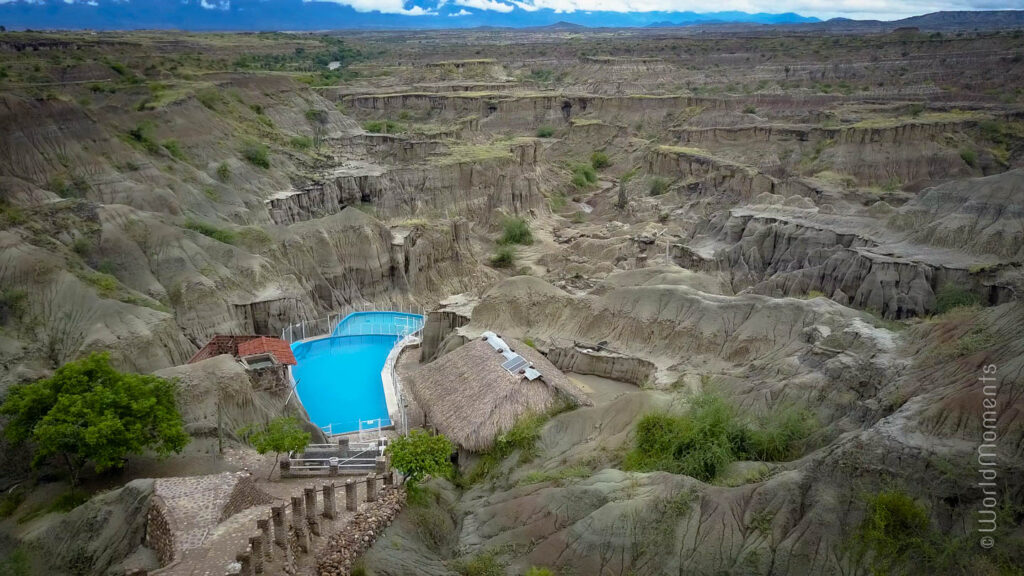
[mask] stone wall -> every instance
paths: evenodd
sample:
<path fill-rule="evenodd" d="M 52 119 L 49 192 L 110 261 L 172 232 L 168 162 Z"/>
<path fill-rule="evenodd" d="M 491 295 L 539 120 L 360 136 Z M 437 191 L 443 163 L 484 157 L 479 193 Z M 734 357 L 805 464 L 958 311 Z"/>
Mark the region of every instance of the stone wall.
<path fill-rule="evenodd" d="M 263 391 L 275 390 L 290 387 L 290 379 L 288 373 L 288 367 L 285 365 L 276 365 L 263 368 L 254 369 L 248 371 L 254 390 Z"/>
<path fill-rule="evenodd" d="M 340 531 L 330 537 L 325 547 L 317 557 L 317 573 L 321 576 L 348 576 L 354 563 L 365 551 L 371 547 L 379 535 L 390 525 L 405 503 L 405 492 L 401 487 L 384 490 L 378 500 L 357 513 L 351 521 Z"/>
<path fill-rule="evenodd" d="M 240 477 L 222 510 L 220 518 L 221 522 L 242 511 L 257 505 L 271 504 L 275 501 L 271 496 L 258 489 L 251 476 Z"/>
<path fill-rule="evenodd" d="M 147 514 L 147 520 L 145 540 L 145 545 L 150 549 L 154 550 L 161 566 L 167 566 L 174 558 L 174 545 L 172 528 L 164 502 L 158 497 L 154 497 L 152 504 Z"/>

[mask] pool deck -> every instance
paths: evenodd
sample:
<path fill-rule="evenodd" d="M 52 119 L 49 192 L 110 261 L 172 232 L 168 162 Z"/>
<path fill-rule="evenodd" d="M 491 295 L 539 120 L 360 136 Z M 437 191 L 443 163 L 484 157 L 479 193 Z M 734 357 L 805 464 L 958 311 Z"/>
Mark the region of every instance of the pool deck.
<path fill-rule="evenodd" d="M 411 334 L 398 341 L 391 349 L 381 373 L 381 377 L 389 419 L 397 429 L 399 422 L 405 422 L 401 415 L 405 408 L 399 403 L 401 384 L 395 366 L 400 355 L 405 348 L 419 346 L 422 340 L 416 333 Z"/>

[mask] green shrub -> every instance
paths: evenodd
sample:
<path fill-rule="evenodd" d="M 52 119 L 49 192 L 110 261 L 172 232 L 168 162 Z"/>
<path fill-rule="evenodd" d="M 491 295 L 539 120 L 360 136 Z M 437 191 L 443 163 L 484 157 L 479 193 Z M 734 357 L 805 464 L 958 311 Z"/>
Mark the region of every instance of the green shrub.
<path fill-rule="evenodd" d="M 782 461 L 791 460 L 799 456 L 803 441 L 813 433 L 817 427 L 817 423 L 814 417 L 809 411 L 788 407 L 772 413 L 771 417 L 763 419 L 760 426 L 751 430 L 749 434 L 746 449 L 747 456 L 762 461 Z"/>
<path fill-rule="evenodd" d="M 0 518 L 7 518 L 13 515 L 26 497 L 26 491 L 20 488 L 16 488 L 4 493 L 0 500 Z"/>
<path fill-rule="evenodd" d="M 500 268 L 510 268 L 514 265 L 515 259 L 515 250 L 511 246 L 503 245 L 498 247 L 496 251 L 490 258 L 490 262 L 493 267 Z"/>
<path fill-rule="evenodd" d="M 568 203 L 567 197 L 563 194 L 559 192 L 554 192 L 548 199 L 549 208 L 554 212 L 560 211 L 566 207 Z"/>
<path fill-rule="evenodd" d="M 659 196 L 667 192 L 669 184 L 668 180 L 658 177 L 651 179 L 649 186 L 649 196 Z"/>
<path fill-rule="evenodd" d="M 593 166 L 589 164 L 577 164 L 572 169 L 573 175 L 571 181 L 574 186 L 581 189 L 589 186 L 597 181 L 597 176 Z"/>
<path fill-rule="evenodd" d="M 370 121 L 365 123 L 363 127 L 367 132 L 393 134 L 404 132 L 404 127 L 399 123 L 389 120 L 385 120 L 383 121 Z"/>
<path fill-rule="evenodd" d="M 72 490 L 59 496 L 52 504 L 49 509 L 54 512 L 65 513 L 74 509 L 88 501 L 90 497 L 85 493 L 80 491 Z"/>
<path fill-rule="evenodd" d="M 612 165 L 607 155 L 604 152 L 596 151 L 591 154 L 591 165 L 596 171 Z"/>
<path fill-rule="evenodd" d="M 294 148 L 301 150 L 306 150 L 312 147 L 313 143 L 312 139 L 307 136 L 295 136 L 290 139 L 290 145 Z"/>
<path fill-rule="evenodd" d="M 270 167 L 269 156 L 269 150 L 267 146 L 261 143 L 253 141 L 249 141 L 244 143 L 240 151 L 244 159 L 254 165 L 265 169 Z"/>
<path fill-rule="evenodd" d="M 453 449 L 453 444 L 444 435 L 432 434 L 422 430 L 413 430 L 407 435 L 396 438 L 387 446 L 387 453 L 390 457 L 394 467 L 401 472 L 408 482 L 415 484 L 428 475 L 443 477 L 450 477 L 452 470 L 450 459 Z"/>
<path fill-rule="evenodd" d="M 460 560 L 455 563 L 455 570 L 461 576 L 504 576 L 505 572 L 503 566 L 492 553 L 481 553 L 469 559 Z"/>
<path fill-rule="evenodd" d="M 915 556 L 922 560 L 927 554 L 926 550 L 929 527 L 928 514 L 924 507 L 918 504 L 907 494 L 893 489 L 868 496 L 866 516 L 855 534 L 855 539 L 860 545 L 862 550 L 872 554 L 872 571 L 877 574 L 885 574 L 899 572 L 898 568 L 905 565 Z"/>
<path fill-rule="evenodd" d="M 541 567 L 532 567 L 524 573 L 524 576 L 555 576 L 555 572 L 547 568 Z"/>
<path fill-rule="evenodd" d="M 230 230 L 217 227 L 208 223 L 191 219 L 186 219 L 185 227 L 192 230 L 226 244 L 234 244 L 236 241 L 236 236 L 234 232 Z"/>
<path fill-rule="evenodd" d="M 273 244 L 273 240 L 269 233 L 262 229 L 254 226 L 248 226 L 239 230 L 236 235 L 238 243 L 255 252 L 261 251 L 269 247 Z"/>
<path fill-rule="evenodd" d="M 159 153 L 160 147 L 155 140 L 153 136 L 153 125 L 148 122 L 144 122 L 131 129 L 128 133 L 129 138 L 135 143 L 139 145 L 146 151 L 154 154 Z"/>
<path fill-rule="evenodd" d="M 542 126 L 537 129 L 536 136 L 542 138 L 548 138 L 552 137 L 554 133 L 554 129 L 549 126 Z"/>
<path fill-rule="evenodd" d="M 971 167 L 975 167 L 977 162 L 977 158 L 976 153 L 973 149 L 965 148 L 960 150 L 960 157 L 967 165 Z"/>
<path fill-rule="evenodd" d="M 216 171 L 217 178 L 222 182 L 228 182 L 231 176 L 231 172 L 230 168 L 226 163 L 222 162 L 218 167 Z"/>
<path fill-rule="evenodd" d="M 679 416 L 662 413 L 648 414 L 639 421 L 636 428 L 634 448 L 627 454 L 624 464 L 626 470 L 650 471 L 659 470 L 688 475 L 704 481 L 711 481 L 732 462 L 741 459 L 787 460 L 798 456 L 803 442 L 815 430 L 816 422 L 808 412 L 791 408 L 773 411 L 755 426 L 741 420 L 733 408 L 722 399 L 709 394 L 702 394 L 694 398 L 686 414 Z"/>
<path fill-rule="evenodd" d="M 753 105 L 748 105 L 743 109 L 743 113 L 748 114 L 755 114 L 757 110 L 756 107 L 752 106 Z"/>
<path fill-rule="evenodd" d="M 173 158 L 184 161 L 185 159 L 184 153 L 179 143 L 175 140 L 166 140 L 161 143 L 163 147 Z"/>
<path fill-rule="evenodd" d="M 196 93 L 196 98 L 205 108 L 212 110 L 216 110 L 217 106 L 223 102 L 222 94 L 215 88 L 207 88 Z"/>
<path fill-rule="evenodd" d="M 936 312 L 942 314 L 959 307 L 966 307 L 980 304 L 980 297 L 974 293 L 947 283 L 937 291 L 936 298 Z"/>
<path fill-rule="evenodd" d="M 502 245 L 516 244 L 525 245 L 531 245 L 533 242 L 533 237 L 529 225 L 523 218 L 515 217 L 504 218 L 502 225 L 503 229 L 502 235 L 497 242 Z"/>
<path fill-rule="evenodd" d="M 537 456 L 537 448 L 536 444 L 540 437 L 540 432 L 544 424 L 552 417 L 568 407 L 559 405 L 546 413 L 536 414 L 528 414 L 521 416 L 511 428 L 498 436 L 491 448 L 481 455 L 480 460 L 465 480 L 470 484 L 474 483 L 489 475 L 500 463 L 513 454 L 519 452 L 519 463 L 525 463 Z"/>

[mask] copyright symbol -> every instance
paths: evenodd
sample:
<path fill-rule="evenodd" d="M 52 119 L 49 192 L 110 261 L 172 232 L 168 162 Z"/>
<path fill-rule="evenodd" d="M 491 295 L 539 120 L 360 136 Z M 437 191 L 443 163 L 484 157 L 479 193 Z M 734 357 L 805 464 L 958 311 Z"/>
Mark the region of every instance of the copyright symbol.
<path fill-rule="evenodd" d="M 982 548 L 991 549 L 994 545 L 994 539 L 989 536 L 983 536 L 980 540 L 980 544 Z"/>

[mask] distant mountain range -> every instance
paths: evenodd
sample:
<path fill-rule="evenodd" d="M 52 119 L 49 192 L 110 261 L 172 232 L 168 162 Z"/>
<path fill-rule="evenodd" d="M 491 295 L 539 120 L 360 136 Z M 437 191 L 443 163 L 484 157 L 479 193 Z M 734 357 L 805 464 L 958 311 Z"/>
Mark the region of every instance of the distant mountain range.
<path fill-rule="evenodd" d="M 719 29 L 775 27 L 802 29 L 883 31 L 903 27 L 916 27 L 923 30 L 972 29 L 992 29 L 1024 27 L 1024 11 L 939 12 L 890 22 L 835 19 L 825 21 L 792 13 L 750 13 L 734 11 L 702 13 L 690 12 L 642 12 L 580 11 L 568 13 L 545 9 L 535 9 L 520 0 L 417 0 L 398 5 L 406 14 L 360 12 L 347 5 L 327 0 L 7 0 L 0 0 L 0 24 L 10 30 L 27 29 L 92 29 L 96 30 L 171 29 L 198 31 L 319 30 L 354 29 L 524 28 L 548 26 L 555 30 L 570 31 L 575 27 L 649 27 L 653 28 L 707 26 Z M 393 1 L 382 0 L 381 5 L 397 6 Z M 362 0 L 359 4 L 366 6 L 373 3 Z"/>
<path fill-rule="evenodd" d="M 750 23 L 761 24 L 818 22 L 818 18 L 810 18 L 791 13 L 779 14 L 732 12 L 703 13 L 687 12 L 638 12 L 626 13 L 603 11 L 559 13 L 549 9 L 522 9 L 529 4 L 490 0 L 461 1 L 415 0 L 405 3 L 403 9 L 420 14 L 383 14 L 379 12 L 359 12 L 349 6 L 329 1 L 277 0 L 71 0 L 15 0 L 4 3 L 0 0 L 0 23 L 11 29 L 95 29 L 99 30 L 160 29 L 251 31 L 258 30 L 403 29 L 494 27 L 536 27 L 556 24 L 586 27 L 641 27 L 657 23 L 677 26 L 708 22 Z M 485 6 L 488 10 L 474 9 L 472 5 Z M 373 5 L 364 0 L 361 5 Z"/>

